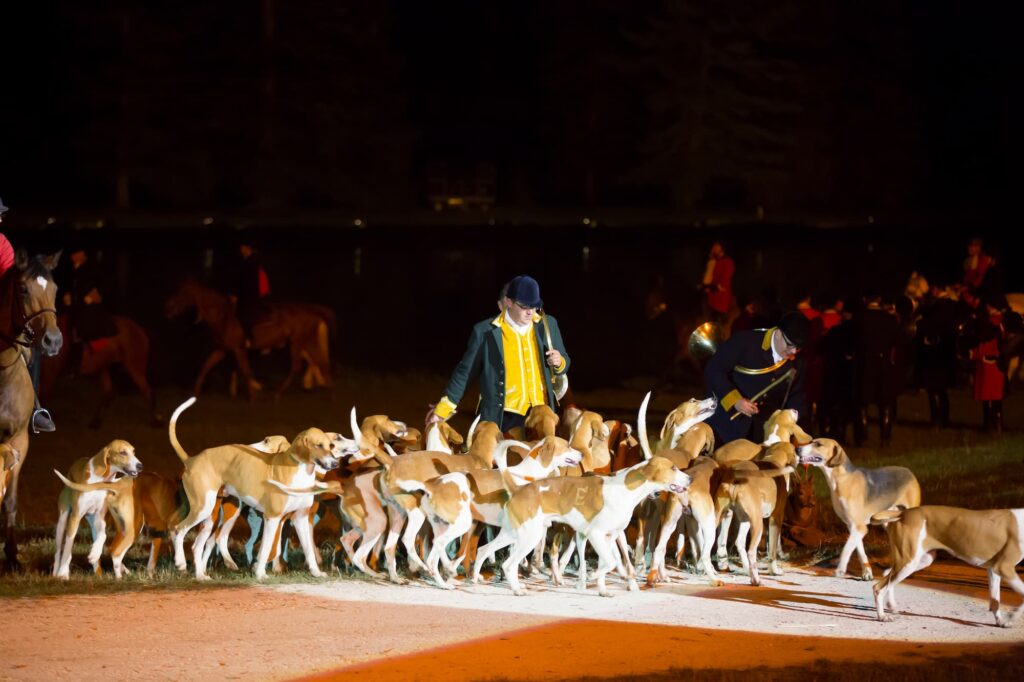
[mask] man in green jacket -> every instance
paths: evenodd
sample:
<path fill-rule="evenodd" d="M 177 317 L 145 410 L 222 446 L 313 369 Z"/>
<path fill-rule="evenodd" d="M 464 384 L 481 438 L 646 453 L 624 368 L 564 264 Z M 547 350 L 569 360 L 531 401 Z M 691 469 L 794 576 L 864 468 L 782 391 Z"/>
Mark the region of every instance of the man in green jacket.
<path fill-rule="evenodd" d="M 496 422 L 505 433 L 523 426 L 526 415 L 533 406 L 546 404 L 555 409 L 557 404 L 553 381 L 555 377 L 565 375 L 570 364 L 556 319 L 541 312 L 543 306 L 538 283 L 532 277 L 521 275 L 510 281 L 499 303 L 502 311 L 497 317 L 485 319 L 473 326 L 465 353 L 453 372 L 441 399 L 428 415 L 427 423 L 446 420 L 454 413 L 471 380 L 479 375 L 480 397 L 478 412 L 482 420 Z"/>

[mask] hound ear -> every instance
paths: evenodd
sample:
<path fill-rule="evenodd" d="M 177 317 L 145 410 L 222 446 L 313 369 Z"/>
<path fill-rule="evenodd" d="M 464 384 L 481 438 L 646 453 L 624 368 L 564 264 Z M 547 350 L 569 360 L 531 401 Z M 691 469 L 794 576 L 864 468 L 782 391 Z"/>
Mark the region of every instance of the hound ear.
<path fill-rule="evenodd" d="M 675 410 L 672 410 L 666 418 L 660 433 L 659 438 L 664 439 L 666 433 L 674 424 Z"/>
<path fill-rule="evenodd" d="M 600 432 L 600 437 L 604 440 L 608 440 L 611 435 L 611 423 L 606 421 L 602 425 Z"/>
<path fill-rule="evenodd" d="M 310 457 L 311 445 L 308 434 L 302 433 L 293 440 L 290 447 L 297 456 L 301 459 L 306 459 Z"/>
<path fill-rule="evenodd" d="M 102 475 L 103 478 L 107 478 L 110 474 L 111 470 L 111 466 L 109 461 L 110 457 L 110 447 L 106 445 L 103 449 L 103 457 L 104 471 Z"/>
<path fill-rule="evenodd" d="M 845 455 L 845 452 L 838 442 L 833 442 L 832 447 L 832 453 L 828 460 L 828 465 L 833 466 L 837 465 Z"/>

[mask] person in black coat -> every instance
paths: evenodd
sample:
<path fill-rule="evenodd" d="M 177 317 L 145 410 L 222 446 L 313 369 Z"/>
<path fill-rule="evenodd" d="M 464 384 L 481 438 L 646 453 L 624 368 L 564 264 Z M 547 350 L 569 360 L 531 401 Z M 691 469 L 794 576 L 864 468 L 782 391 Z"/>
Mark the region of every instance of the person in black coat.
<path fill-rule="evenodd" d="M 69 291 L 63 297 L 63 303 L 71 309 L 71 324 L 75 335 L 88 346 L 94 342 L 117 335 L 117 328 L 114 319 L 106 306 L 102 292 L 104 285 L 102 273 L 96 262 L 89 258 L 84 246 L 77 243 L 68 248 L 71 267 Z"/>
<path fill-rule="evenodd" d="M 783 316 L 777 327 L 738 332 L 724 342 L 708 363 L 704 372 L 707 395 L 718 398 L 718 407 L 708 422 L 714 431 L 717 445 L 748 437 L 755 442 L 763 441 L 763 424 L 774 411 L 783 407 L 796 409 L 803 419 L 808 415 L 807 404 L 803 386 L 805 369 L 802 362 L 797 361 L 797 354 L 808 338 L 809 322 L 801 312 L 790 312 Z M 796 374 L 790 385 L 779 385 L 755 403 L 751 398 L 795 367 Z"/>
<path fill-rule="evenodd" d="M 962 304 L 947 296 L 941 295 L 923 303 L 921 319 L 917 325 L 915 363 L 916 382 L 928 395 L 931 426 L 937 427 L 950 427 L 949 389 L 955 385 L 957 369 L 957 357 L 956 340 L 958 324 L 962 318 Z"/>
<path fill-rule="evenodd" d="M 891 440 L 892 428 L 895 417 L 896 401 L 903 384 L 902 370 L 897 363 L 903 336 L 898 317 L 882 307 L 880 295 L 870 293 L 866 298 L 866 307 L 853 319 L 857 346 L 856 357 L 856 393 L 859 419 L 855 423 L 855 444 L 862 445 L 866 442 L 868 425 L 868 407 L 873 404 L 877 406 L 879 415 L 880 441 L 884 448 Z"/>

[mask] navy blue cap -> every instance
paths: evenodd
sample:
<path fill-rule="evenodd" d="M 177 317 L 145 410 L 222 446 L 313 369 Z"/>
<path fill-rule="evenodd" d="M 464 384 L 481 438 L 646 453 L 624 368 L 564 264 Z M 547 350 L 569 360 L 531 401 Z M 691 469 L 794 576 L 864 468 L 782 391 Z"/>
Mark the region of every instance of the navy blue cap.
<path fill-rule="evenodd" d="M 537 308 L 543 308 L 543 302 L 540 295 L 539 285 L 536 280 L 527 275 L 520 275 L 511 280 L 508 286 L 507 297 L 518 303 L 522 304 L 524 307 Z"/>

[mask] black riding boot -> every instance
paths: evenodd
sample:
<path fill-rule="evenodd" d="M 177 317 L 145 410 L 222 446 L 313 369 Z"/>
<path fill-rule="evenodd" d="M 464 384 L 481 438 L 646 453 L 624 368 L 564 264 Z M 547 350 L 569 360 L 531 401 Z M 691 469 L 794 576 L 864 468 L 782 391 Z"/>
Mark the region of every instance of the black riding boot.
<path fill-rule="evenodd" d="M 992 401 L 991 415 L 992 427 L 997 434 L 1001 434 L 1003 430 L 1003 423 L 1002 400 L 998 400 L 996 401 Z"/>
<path fill-rule="evenodd" d="M 983 415 L 983 431 L 987 432 L 991 431 L 992 425 L 992 405 L 991 401 L 982 401 Z"/>
<path fill-rule="evenodd" d="M 939 415 L 941 424 L 943 428 L 949 428 L 951 423 L 950 418 L 950 409 L 949 394 L 947 389 L 943 388 L 938 394 Z"/>
<path fill-rule="evenodd" d="M 865 445 L 867 440 L 868 426 L 867 407 L 860 407 L 858 411 L 857 417 L 854 423 L 854 443 L 859 447 Z"/>
<path fill-rule="evenodd" d="M 880 439 L 881 447 L 886 447 L 890 444 L 894 417 L 894 410 L 892 406 L 887 405 L 885 406 L 880 406 Z"/>
<path fill-rule="evenodd" d="M 930 423 L 933 428 L 938 428 L 941 424 L 941 416 L 940 397 L 938 392 L 930 391 L 929 390 L 928 395 L 930 415 Z"/>

